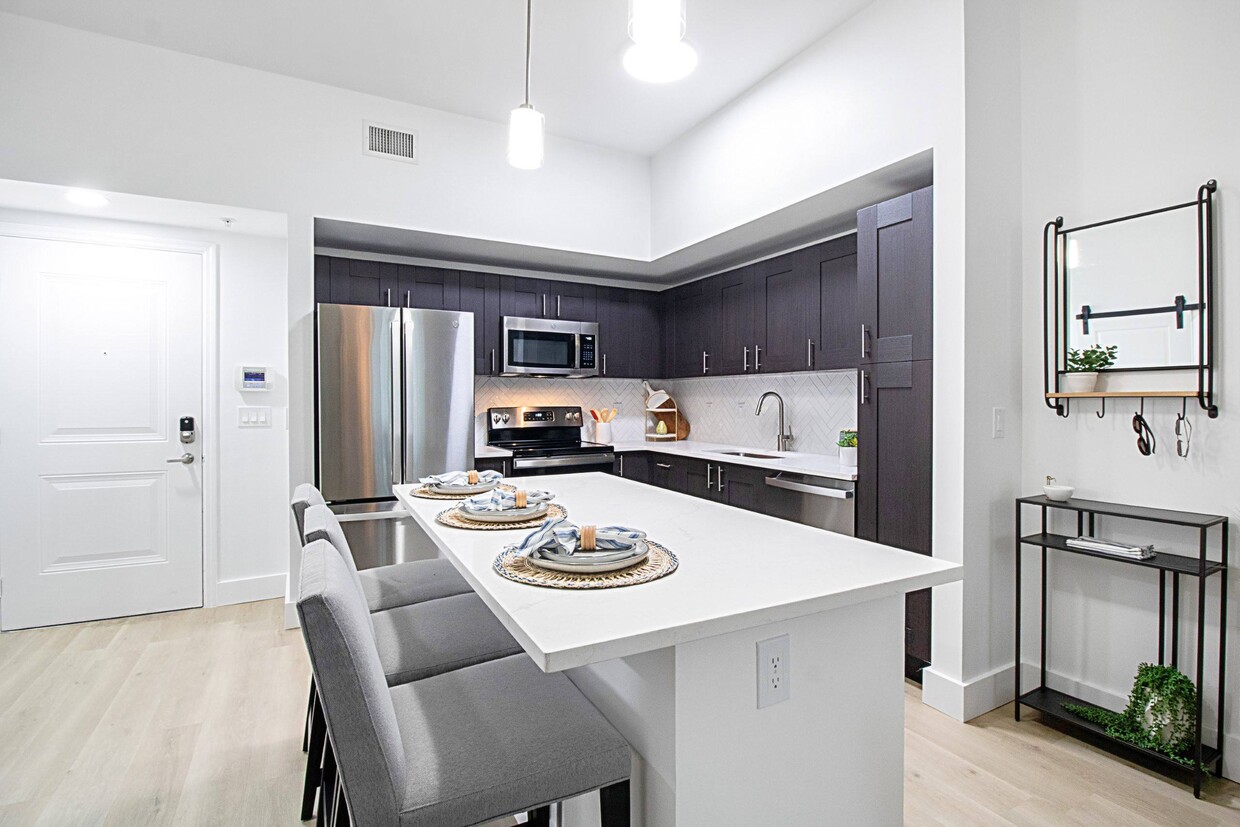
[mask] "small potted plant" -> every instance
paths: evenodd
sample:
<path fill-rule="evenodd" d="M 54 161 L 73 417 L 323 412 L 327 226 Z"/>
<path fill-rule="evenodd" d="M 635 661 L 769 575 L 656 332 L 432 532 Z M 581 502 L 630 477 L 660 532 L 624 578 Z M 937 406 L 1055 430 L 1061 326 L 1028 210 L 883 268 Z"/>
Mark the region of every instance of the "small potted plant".
<path fill-rule="evenodd" d="M 1067 371 L 1063 377 L 1063 390 L 1068 393 L 1091 393 L 1095 391 L 1100 371 L 1110 367 L 1115 363 L 1118 347 L 1114 345 L 1106 346 L 1096 344 L 1082 350 L 1070 349 L 1067 355 Z"/>
<path fill-rule="evenodd" d="M 857 453 L 857 431 L 853 429 L 841 430 L 837 443 L 839 450 L 839 461 L 841 466 L 847 468 L 856 468 L 858 464 Z"/>

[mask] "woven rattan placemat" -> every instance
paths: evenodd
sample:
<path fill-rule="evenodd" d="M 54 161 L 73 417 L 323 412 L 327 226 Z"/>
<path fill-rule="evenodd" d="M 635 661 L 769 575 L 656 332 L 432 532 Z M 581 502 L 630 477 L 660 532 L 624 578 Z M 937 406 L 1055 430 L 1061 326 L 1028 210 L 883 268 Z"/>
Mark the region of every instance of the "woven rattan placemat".
<path fill-rule="evenodd" d="M 565 589 L 597 589 L 622 587 L 649 582 L 670 574 L 678 568 L 678 559 L 674 553 L 657 543 L 647 540 L 649 554 L 644 562 L 626 569 L 595 574 L 582 574 L 545 570 L 531 564 L 513 549 L 505 549 L 494 561 L 493 568 L 501 576 L 514 581 L 537 586 Z"/>
<path fill-rule="evenodd" d="M 436 516 L 437 522 L 451 527 L 472 530 L 487 530 L 491 531 L 535 528 L 542 525 L 547 519 L 557 519 L 568 516 L 565 508 L 559 504 L 551 503 L 547 511 L 540 516 L 518 522 L 500 523 L 483 522 L 472 520 L 462 514 L 458 507 L 447 508 Z"/>

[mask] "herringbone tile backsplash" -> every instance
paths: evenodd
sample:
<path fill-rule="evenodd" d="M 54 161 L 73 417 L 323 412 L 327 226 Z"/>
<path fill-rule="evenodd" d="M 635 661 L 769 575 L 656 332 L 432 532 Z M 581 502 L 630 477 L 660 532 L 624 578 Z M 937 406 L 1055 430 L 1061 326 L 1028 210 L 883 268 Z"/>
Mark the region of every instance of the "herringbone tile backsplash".
<path fill-rule="evenodd" d="M 708 377 L 653 381 L 653 387 L 670 391 L 691 423 L 691 439 L 746 447 L 774 449 L 777 426 L 776 404 L 768 403 L 759 417 L 753 414 L 760 394 L 775 389 L 785 400 L 787 419 L 794 435 L 791 450 L 833 455 L 839 430 L 856 426 L 856 373 L 849 371 L 722 377 Z M 619 412 L 613 423 L 613 441 L 638 441 L 644 438 L 644 392 L 639 379 L 545 379 L 494 377 L 475 377 L 476 436 L 480 443 L 485 441 L 485 423 L 482 415 L 490 407 L 530 405 L 580 405 L 583 409 L 616 407 Z M 594 423 L 589 421 L 583 431 L 583 439 L 594 439 Z"/>

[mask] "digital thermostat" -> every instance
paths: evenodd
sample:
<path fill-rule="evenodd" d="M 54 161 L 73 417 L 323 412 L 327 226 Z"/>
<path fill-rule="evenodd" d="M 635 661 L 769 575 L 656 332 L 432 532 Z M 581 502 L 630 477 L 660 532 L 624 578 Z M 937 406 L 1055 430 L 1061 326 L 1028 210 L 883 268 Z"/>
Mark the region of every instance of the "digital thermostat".
<path fill-rule="evenodd" d="M 238 390 L 245 391 L 266 391 L 270 389 L 269 368 L 264 366 L 242 366 L 238 368 L 237 382 Z"/>

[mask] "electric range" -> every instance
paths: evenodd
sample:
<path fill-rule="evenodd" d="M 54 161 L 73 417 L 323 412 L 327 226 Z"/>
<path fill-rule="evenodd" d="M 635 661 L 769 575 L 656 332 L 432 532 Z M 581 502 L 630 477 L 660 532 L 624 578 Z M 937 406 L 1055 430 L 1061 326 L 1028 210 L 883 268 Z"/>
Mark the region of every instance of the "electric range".
<path fill-rule="evenodd" d="M 613 446 L 581 440 L 581 432 L 584 422 L 582 410 L 579 406 L 522 406 L 489 408 L 487 415 L 487 445 L 512 451 L 512 469 L 514 474 L 531 475 L 573 473 L 593 471 L 611 472 L 615 457 Z"/>

